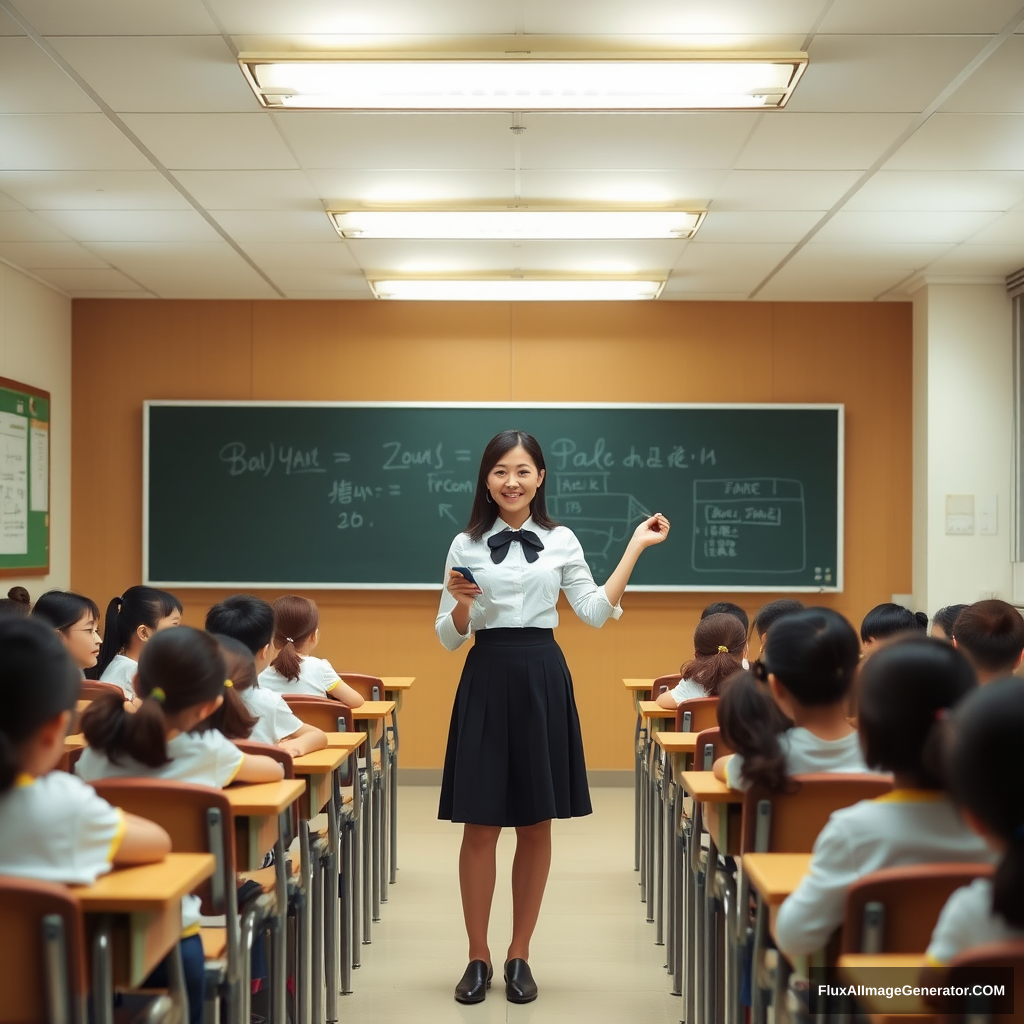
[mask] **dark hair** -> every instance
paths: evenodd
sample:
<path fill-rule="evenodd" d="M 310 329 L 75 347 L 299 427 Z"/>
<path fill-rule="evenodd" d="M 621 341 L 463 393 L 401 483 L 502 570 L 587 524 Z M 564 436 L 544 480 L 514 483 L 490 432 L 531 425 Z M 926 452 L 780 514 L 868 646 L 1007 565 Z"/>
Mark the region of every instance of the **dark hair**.
<path fill-rule="evenodd" d="M 1012 606 L 1005 601 L 993 599 L 980 601 L 965 608 L 956 619 L 953 631 L 953 637 L 957 646 L 965 652 L 978 670 L 1011 674 L 1024 648 L 1024 617 Z"/>
<path fill-rule="evenodd" d="M 952 740 L 947 760 L 949 787 L 954 801 L 971 811 L 984 826 L 1007 845 L 993 879 L 993 910 L 1015 928 L 1024 928 L 1024 743 L 1024 679 L 1009 677 L 981 687 L 965 699 L 952 719 Z"/>
<path fill-rule="evenodd" d="M 952 640 L 954 623 L 961 612 L 967 608 L 968 604 L 954 604 L 939 609 L 933 616 L 933 625 L 937 625 L 941 628 L 947 639 Z"/>
<path fill-rule="evenodd" d="M 216 640 L 209 633 L 187 626 L 156 633 L 141 652 L 135 690 L 143 699 L 140 707 L 133 713 L 125 711 L 123 698 L 118 695 L 104 695 L 93 700 L 82 716 L 82 731 L 89 745 L 105 753 L 110 760 L 118 764 L 124 755 L 152 768 L 158 768 L 169 762 L 166 746 L 168 726 L 166 716 L 175 714 L 223 695 L 226 675 L 224 661 Z"/>
<path fill-rule="evenodd" d="M 209 609 L 205 622 L 205 628 L 212 633 L 233 638 L 244 644 L 253 655 L 272 642 L 274 634 L 274 610 L 266 601 L 251 595 L 232 595 Z"/>
<path fill-rule="evenodd" d="M 533 436 L 523 431 L 511 429 L 500 432 L 489 441 L 482 455 L 469 523 L 465 532 L 477 542 L 494 524 L 498 516 L 498 508 L 489 497 L 487 478 L 490 472 L 506 453 L 520 445 L 533 461 L 538 471 L 547 471 L 541 447 Z M 559 525 L 547 514 L 545 494 L 547 482 L 545 478 L 538 487 L 530 506 L 530 515 L 538 526 L 550 530 Z"/>
<path fill-rule="evenodd" d="M 798 704 L 807 707 L 819 707 L 840 703 L 850 691 L 860 657 L 860 644 L 852 627 L 842 615 L 831 609 L 822 607 L 808 609 L 788 614 L 774 623 L 768 636 L 762 659 L 764 674 L 774 674 Z"/>
<path fill-rule="evenodd" d="M 974 671 L 965 657 L 948 643 L 934 638 L 912 636 L 893 640 L 864 661 L 860 676 L 858 725 L 866 763 L 871 769 L 908 774 L 917 788 L 936 790 L 943 789 L 942 753 L 943 721 L 948 711 L 977 686 Z"/>
<path fill-rule="evenodd" d="M 743 648 L 746 642 L 746 630 L 734 615 L 727 613 L 716 613 L 700 620 L 694 632 L 695 657 L 681 667 L 680 672 L 683 678 L 699 684 L 709 696 L 717 695 L 722 682 L 741 668 Z"/>
<path fill-rule="evenodd" d="M 273 603 L 274 625 L 274 646 L 280 650 L 271 664 L 287 681 L 298 680 L 301 663 L 300 655 L 295 648 L 309 638 L 319 626 L 319 614 L 317 606 L 311 599 L 295 595 L 287 595 L 279 598 Z"/>
<path fill-rule="evenodd" d="M 778 599 L 762 606 L 756 614 L 752 623 L 752 627 L 759 637 L 763 637 L 774 623 L 783 617 L 804 610 L 804 605 L 797 599 Z"/>
<path fill-rule="evenodd" d="M 107 607 L 103 640 L 97 664 L 90 672 L 90 677 L 98 679 L 117 654 L 122 652 L 128 645 L 132 635 L 142 625 L 155 629 L 160 620 L 182 610 L 181 602 L 173 595 L 161 590 L 140 585 L 128 588 L 121 596 L 112 598 Z"/>
<path fill-rule="evenodd" d="M 702 619 L 714 614 L 718 614 L 722 613 L 731 615 L 738 619 L 742 624 L 745 635 L 749 630 L 749 622 L 747 614 L 743 608 L 731 602 L 722 601 L 720 602 L 714 602 L 706 607 L 701 614 Z"/>
<path fill-rule="evenodd" d="M 230 636 L 211 634 L 217 643 L 225 664 L 226 678 L 223 704 L 203 723 L 204 729 L 216 729 L 232 740 L 249 738 L 258 721 L 257 717 L 250 712 L 240 694 L 257 685 L 257 676 L 253 654 L 245 644 Z"/>
<path fill-rule="evenodd" d="M 779 735 L 793 725 L 777 705 L 764 685 L 749 671 L 742 671 L 735 674 L 723 684 L 717 710 L 717 715 L 723 741 L 743 758 L 741 778 L 750 785 L 762 786 L 773 792 L 788 792 L 793 787 L 787 774 L 786 758 L 779 742 Z"/>
<path fill-rule="evenodd" d="M 862 642 L 885 639 L 902 633 L 927 632 L 928 624 L 928 616 L 922 612 L 915 613 L 903 606 L 890 602 L 877 605 L 868 612 L 861 623 L 860 634 Z"/>
<path fill-rule="evenodd" d="M 24 618 L 29 615 L 31 600 L 29 593 L 23 586 L 13 586 L 8 592 L 7 598 L 0 599 L 0 618 Z"/>
<path fill-rule="evenodd" d="M 6 792 L 13 786 L 21 767 L 18 757 L 19 747 L 47 722 L 64 712 L 74 710 L 80 691 L 80 673 L 52 628 L 38 620 L 9 618 L 0 622 L 0 793 Z"/>
<path fill-rule="evenodd" d="M 59 631 L 64 632 L 72 627 L 87 614 L 91 615 L 98 627 L 100 620 L 99 607 L 89 598 L 71 591 L 52 590 L 43 594 L 36 602 L 31 614 L 42 618 Z"/>

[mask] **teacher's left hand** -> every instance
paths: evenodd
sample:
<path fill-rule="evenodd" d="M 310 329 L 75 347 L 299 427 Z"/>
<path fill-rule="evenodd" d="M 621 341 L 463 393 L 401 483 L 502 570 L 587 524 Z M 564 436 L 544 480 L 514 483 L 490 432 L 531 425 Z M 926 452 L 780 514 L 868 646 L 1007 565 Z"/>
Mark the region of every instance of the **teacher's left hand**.
<path fill-rule="evenodd" d="M 634 533 L 633 540 L 646 547 L 661 543 L 667 538 L 670 528 L 670 524 L 667 518 L 660 513 L 656 513 L 650 518 L 639 524 Z"/>

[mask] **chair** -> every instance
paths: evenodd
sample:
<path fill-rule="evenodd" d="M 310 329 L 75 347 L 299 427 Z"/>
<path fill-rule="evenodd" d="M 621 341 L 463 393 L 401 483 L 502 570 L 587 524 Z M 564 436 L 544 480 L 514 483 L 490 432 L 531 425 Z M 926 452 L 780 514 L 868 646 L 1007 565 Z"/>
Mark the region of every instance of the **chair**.
<path fill-rule="evenodd" d="M 718 727 L 717 708 L 719 697 L 692 698 L 684 701 L 677 705 L 675 731 L 686 732 L 701 732 L 707 729 L 714 729 Z"/>
<path fill-rule="evenodd" d="M 124 692 L 118 685 L 92 680 L 82 680 L 79 699 L 83 701 L 90 701 L 109 694 L 115 695 L 124 700 Z"/>
<path fill-rule="evenodd" d="M 355 731 L 352 710 L 347 706 L 330 698 L 321 698 L 300 694 L 282 694 L 283 698 L 293 713 L 305 724 L 309 724 L 327 733 L 350 731 Z"/>
<path fill-rule="evenodd" d="M 695 746 L 695 766 L 696 770 L 712 771 L 715 762 L 720 758 L 734 753 L 733 749 L 722 739 L 720 727 L 716 726 L 702 729 L 698 733 Z"/>
<path fill-rule="evenodd" d="M 1002 1000 L 992 995 L 971 996 L 964 1000 L 949 997 L 942 1000 L 939 1007 L 945 1014 L 943 1020 L 948 1024 L 987 1024 L 994 1020 L 1020 1019 L 1021 998 L 1024 991 L 1024 939 L 989 944 L 967 951 L 954 959 L 949 966 L 944 983 L 950 987 L 971 990 L 976 986 L 997 988 L 1004 986 L 1007 998 Z"/>
<path fill-rule="evenodd" d="M 682 679 L 681 673 L 663 675 L 654 679 L 648 699 L 652 701 L 657 701 L 658 697 L 664 692 L 672 690 Z"/>

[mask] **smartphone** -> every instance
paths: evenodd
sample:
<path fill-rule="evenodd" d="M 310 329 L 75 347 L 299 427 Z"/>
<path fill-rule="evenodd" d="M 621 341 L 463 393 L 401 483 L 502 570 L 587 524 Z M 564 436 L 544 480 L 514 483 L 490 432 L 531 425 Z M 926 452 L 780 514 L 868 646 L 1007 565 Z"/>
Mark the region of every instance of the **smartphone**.
<path fill-rule="evenodd" d="M 463 576 L 467 581 L 475 585 L 479 586 L 472 572 L 468 567 L 460 566 L 453 566 L 453 571 L 457 572 Z"/>

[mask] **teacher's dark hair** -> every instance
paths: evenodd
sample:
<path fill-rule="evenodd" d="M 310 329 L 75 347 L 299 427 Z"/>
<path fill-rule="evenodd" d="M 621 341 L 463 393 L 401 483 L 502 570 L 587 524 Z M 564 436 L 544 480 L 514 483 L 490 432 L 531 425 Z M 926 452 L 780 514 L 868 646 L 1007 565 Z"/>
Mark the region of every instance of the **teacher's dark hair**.
<path fill-rule="evenodd" d="M 490 472 L 506 453 L 520 445 L 531 458 L 539 471 L 546 470 L 544 458 L 540 445 L 533 436 L 522 431 L 512 429 L 500 432 L 488 442 L 482 456 L 470 519 L 465 532 L 476 542 L 493 526 L 498 515 L 498 506 L 488 500 L 487 478 Z M 530 507 L 531 517 L 538 526 L 550 530 L 559 525 L 547 513 L 545 495 L 546 477 L 537 490 Z"/>

